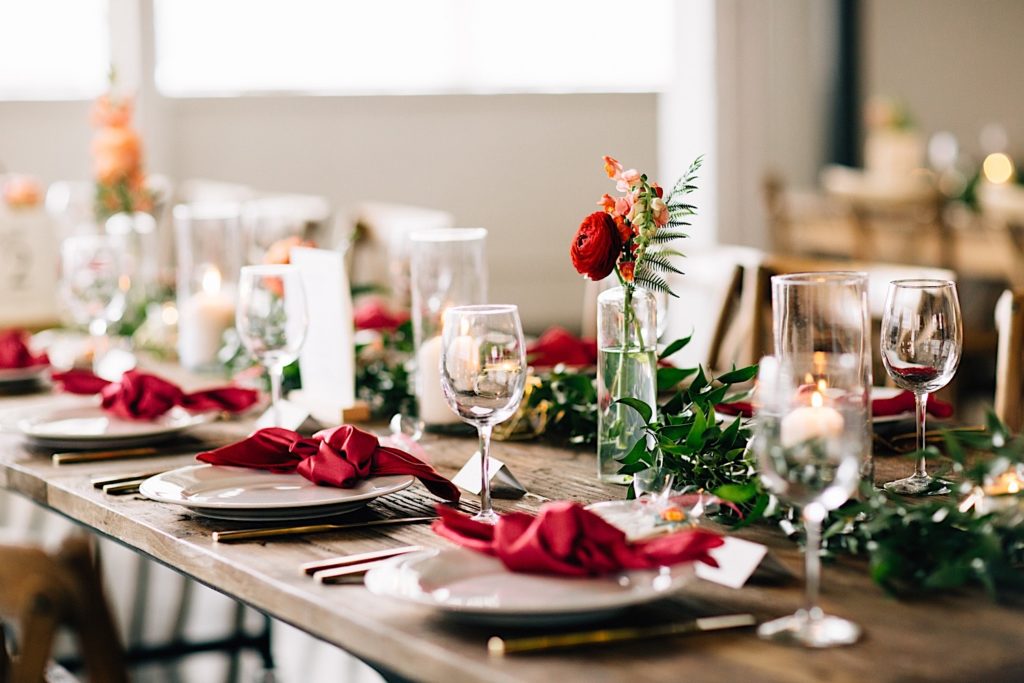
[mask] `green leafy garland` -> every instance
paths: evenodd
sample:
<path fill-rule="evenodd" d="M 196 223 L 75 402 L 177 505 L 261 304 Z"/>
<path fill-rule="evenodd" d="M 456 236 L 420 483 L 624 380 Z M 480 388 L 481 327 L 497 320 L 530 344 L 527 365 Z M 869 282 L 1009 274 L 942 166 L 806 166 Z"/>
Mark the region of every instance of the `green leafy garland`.
<path fill-rule="evenodd" d="M 830 515 L 823 536 L 826 555 L 844 554 L 867 558 L 871 578 L 891 594 L 904 596 L 978 585 L 994 597 L 1008 590 L 1024 588 L 1024 494 L 1000 496 L 1005 502 L 998 510 L 982 514 L 976 510 L 961 509 L 961 501 L 946 499 L 908 499 L 863 485 L 860 499 L 851 501 Z M 659 462 L 676 475 L 676 486 L 688 490 L 706 490 L 739 507 L 740 514 L 724 505 L 715 520 L 735 526 L 774 521 L 790 536 L 796 536 L 792 511 L 763 488 L 747 446 L 750 433 L 748 422 L 738 417 L 727 423 L 718 423 L 714 406 L 744 399 L 733 387 L 754 378 L 756 367 L 743 368 L 712 378 L 700 367 L 687 369 L 660 368 L 659 390 L 692 377 L 692 381 L 660 406 L 657 419 L 645 403 L 631 398 L 620 401 L 636 409 L 648 424 L 647 433 L 622 460 L 622 473 L 637 473 Z M 991 413 L 984 431 L 950 430 L 944 436 L 951 471 L 962 477 L 961 494 L 979 490 L 1008 469 L 1024 464 L 1024 436 L 1015 436 Z M 662 357 L 681 349 L 689 339 L 671 344 Z M 971 451 L 993 455 L 972 460 Z M 938 450 L 930 447 L 928 456 L 939 456 Z"/>

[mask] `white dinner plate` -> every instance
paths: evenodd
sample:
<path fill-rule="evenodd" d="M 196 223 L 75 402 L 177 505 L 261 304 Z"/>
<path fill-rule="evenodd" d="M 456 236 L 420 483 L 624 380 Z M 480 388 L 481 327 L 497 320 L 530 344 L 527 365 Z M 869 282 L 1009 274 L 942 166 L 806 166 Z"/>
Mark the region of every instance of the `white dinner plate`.
<path fill-rule="evenodd" d="M 184 467 L 157 475 L 144 481 L 139 491 L 147 497 L 157 501 L 182 505 L 200 514 L 236 517 L 238 512 L 250 519 L 246 514 L 289 515 L 309 513 L 310 517 L 334 513 L 332 508 L 345 508 L 352 505 L 361 506 L 373 499 L 405 489 L 414 482 L 412 475 L 396 475 L 369 478 L 350 488 L 320 486 L 296 473 L 283 474 L 250 468 L 199 464 Z"/>
<path fill-rule="evenodd" d="M 7 384 L 19 384 L 31 381 L 37 381 L 45 377 L 50 369 L 49 364 L 42 364 L 23 368 L 16 368 L 0 369 L 0 385 Z"/>
<path fill-rule="evenodd" d="M 872 424 L 878 424 L 900 422 L 914 419 L 915 415 L 914 410 L 906 411 L 905 412 L 891 415 L 879 416 L 872 416 Z M 871 387 L 871 399 L 873 400 L 894 398 L 904 391 L 897 387 Z"/>
<path fill-rule="evenodd" d="M 677 591 L 694 576 L 692 563 L 655 571 L 629 571 L 602 577 L 567 577 L 511 572 L 497 559 L 466 549 L 458 548 L 413 553 L 375 567 L 366 574 L 365 585 L 372 593 L 436 609 L 448 616 L 459 620 L 503 626 L 552 626 L 583 622 L 603 618 L 628 607 L 653 601 Z"/>
<path fill-rule="evenodd" d="M 308 508 L 264 509 L 228 509 L 191 507 L 191 511 L 199 515 L 219 520 L 253 523 L 266 522 L 288 522 L 313 520 L 343 515 L 362 509 L 370 501 L 358 501 L 346 504 L 321 506 Z"/>
<path fill-rule="evenodd" d="M 18 421 L 17 428 L 24 436 L 37 445 L 56 448 L 89 448 L 126 447 L 156 442 L 179 434 L 195 426 L 209 422 L 214 418 L 210 415 L 193 415 L 179 407 L 175 407 L 160 417 L 153 420 L 125 420 L 109 414 L 98 405 L 88 405 L 53 409 L 29 415 Z"/>

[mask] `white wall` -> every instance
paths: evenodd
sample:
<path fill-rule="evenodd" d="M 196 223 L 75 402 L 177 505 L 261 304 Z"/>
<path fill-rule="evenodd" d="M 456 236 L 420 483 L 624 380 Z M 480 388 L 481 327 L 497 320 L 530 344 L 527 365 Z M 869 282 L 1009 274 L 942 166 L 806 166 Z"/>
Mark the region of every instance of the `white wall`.
<path fill-rule="evenodd" d="M 1024 152 L 1024 96 L 1020 71 L 1024 58 L 1024 2 L 1016 0 L 867 0 L 864 4 L 864 95 L 874 94 L 902 99 L 924 132 L 951 131 L 957 136 L 963 150 L 973 155 L 980 154 L 979 133 L 984 125 L 995 122 L 1004 126 L 1009 134 L 1011 150 L 1018 154 Z"/>
<path fill-rule="evenodd" d="M 152 97 L 143 102 L 146 146 L 161 163 L 150 168 L 175 178 L 204 177 L 250 184 L 262 190 L 323 193 L 342 209 L 363 200 L 404 202 L 449 210 L 461 225 L 490 228 L 491 300 L 520 303 L 527 328 L 538 330 L 553 323 L 579 326 L 584 285 L 569 262 L 568 249 L 574 231 L 602 193 L 614 189 L 603 173 L 601 155 L 616 154 L 624 163 L 656 173 L 656 96 L 625 95 L 432 96 L 410 97 L 294 97 L 174 100 Z M 36 174 L 45 180 L 89 177 L 88 103 L 0 103 L 0 161 L 10 169 Z"/>

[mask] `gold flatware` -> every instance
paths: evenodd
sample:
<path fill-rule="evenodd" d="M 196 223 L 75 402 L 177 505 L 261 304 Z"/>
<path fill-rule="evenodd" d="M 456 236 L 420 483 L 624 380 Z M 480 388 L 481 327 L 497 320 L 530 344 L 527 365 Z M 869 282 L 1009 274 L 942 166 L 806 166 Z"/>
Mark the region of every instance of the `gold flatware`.
<path fill-rule="evenodd" d="M 491 656 L 499 657 L 509 654 L 532 652 L 569 648 L 600 643 L 619 642 L 680 635 L 697 632 L 703 632 L 746 627 L 757 624 L 752 614 L 735 614 L 720 616 L 699 618 L 692 621 L 647 627 L 607 629 L 561 634 L 515 638 L 492 637 L 488 641 L 488 651 Z"/>
<path fill-rule="evenodd" d="M 141 484 L 145 479 L 136 480 L 112 484 L 108 484 L 102 487 L 102 493 L 109 495 L 125 495 L 139 492 Z"/>
<path fill-rule="evenodd" d="M 136 472 L 126 474 L 108 475 L 95 477 L 90 480 L 93 486 L 98 489 L 102 489 L 108 485 L 125 483 L 131 481 L 141 481 L 168 471 L 164 469 L 150 471 Z"/>
<path fill-rule="evenodd" d="M 438 516 L 424 516 L 420 517 L 407 517 L 373 520 L 365 522 L 360 522 L 340 524 L 322 524 L 299 526 L 263 528 L 231 531 L 213 532 L 212 537 L 214 542 L 231 542 L 291 535 L 310 534 L 391 525 L 422 523 L 435 520 Z"/>
<path fill-rule="evenodd" d="M 391 558 L 383 558 L 352 565 L 325 570 L 317 572 L 313 575 L 313 579 L 319 583 L 328 584 L 351 583 L 361 583 L 366 572 Z"/>
<path fill-rule="evenodd" d="M 63 452 L 53 454 L 52 461 L 54 465 L 61 465 L 117 459 L 157 455 L 159 451 L 155 448 L 149 447 L 142 447 L 128 449 L 74 452 Z"/>
<path fill-rule="evenodd" d="M 312 576 L 322 571 L 384 559 L 422 550 L 422 546 L 410 545 L 382 550 L 348 555 L 305 563 L 299 566 L 300 574 Z"/>

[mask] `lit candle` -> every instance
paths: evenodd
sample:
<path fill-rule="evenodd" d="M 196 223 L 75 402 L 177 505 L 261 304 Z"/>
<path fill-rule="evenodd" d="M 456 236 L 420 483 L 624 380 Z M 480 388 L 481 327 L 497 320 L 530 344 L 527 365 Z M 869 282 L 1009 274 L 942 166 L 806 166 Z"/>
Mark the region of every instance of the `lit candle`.
<path fill-rule="evenodd" d="M 438 336 L 423 341 L 416 355 L 416 393 L 419 409 L 419 418 L 427 425 L 440 425 L 457 423 L 461 420 L 450 408 L 441 389 L 440 364 L 442 349 L 442 338 Z"/>
<path fill-rule="evenodd" d="M 841 433 L 844 427 L 844 420 L 841 414 L 833 408 L 824 405 L 824 399 L 821 390 L 815 390 L 810 397 L 810 405 L 797 408 L 784 417 L 781 423 L 781 432 L 780 436 L 783 447 L 789 447 L 816 438 L 835 436 Z"/>
<path fill-rule="evenodd" d="M 234 325 L 235 307 L 233 297 L 222 286 L 221 272 L 214 266 L 208 264 L 202 267 L 201 289 L 182 303 L 178 316 L 178 348 L 181 364 L 187 368 L 195 369 L 214 366 L 217 361 L 217 355 L 221 347 L 224 332 Z"/>

